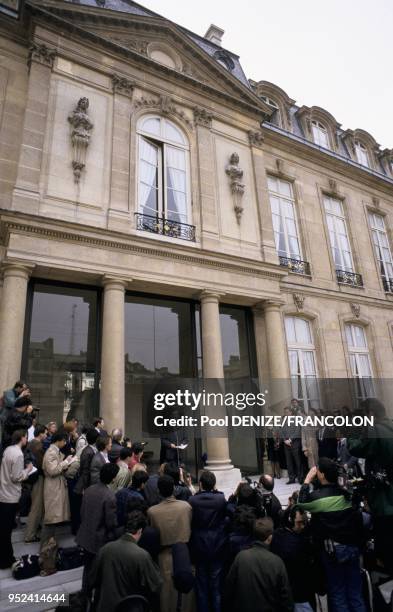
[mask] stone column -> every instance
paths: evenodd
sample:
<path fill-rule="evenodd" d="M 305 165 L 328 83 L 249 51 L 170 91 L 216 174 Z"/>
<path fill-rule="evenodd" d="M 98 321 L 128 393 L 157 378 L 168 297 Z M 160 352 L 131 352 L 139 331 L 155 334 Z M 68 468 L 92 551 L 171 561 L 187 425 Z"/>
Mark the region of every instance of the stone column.
<path fill-rule="evenodd" d="M 224 379 L 223 361 L 219 312 L 219 294 L 205 290 L 201 295 L 201 319 L 202 341 L 203 371 L 204 379 L 216 379 L 212 383 L 215 392 L 225 392 L 223 385 L 219 383 Z M 228 494 L 232 494 L 241 478 L 240 470 L 233 467 L 230 461 L 228 440 L 227 435 L 215 438 L 207 435 L 207 451 L 208 457 L 207 468 L 215 473 L 217 480 L 217 488 Z M 225 406 L 211 411 L 211 416 L 226 416 Z"/>
<path fill-rule="evenodd" d="M 277 412 L 282 412 L 283 408 L 287 405 L 291 397 L 291 392 L 289 374 L 288 354 L 283 320 L 281 310 L 282 303 L 268 300 L 264 304 L 266 339 L 268 362 L 269 366 L 270 398 L 268 405 Z"/>
<path fill-rule="evenodd" d="M 15 263 L 9 263 L 4 266 L 4 276 L 0 309 L 0 388 L 1 392 L 13 386 L 16 381 L 20 379 L 25 317 L 27 288 L 29 277 L 33 266 L 31 266 Z"/>
<path fill-rule="evenodd" d="M 124 314 L 125 308 L 124 303 L 126 280 L 106 275 L 103 280 L 104 293 L 103 302 L 102 342 L 101 365 L 100 413 L 106 423 L 108 431 L 115 427 L 121 427 L 124 432 L 125 416 L 125 359 L 124 336 L 125 332 L 124 325 Z"/>

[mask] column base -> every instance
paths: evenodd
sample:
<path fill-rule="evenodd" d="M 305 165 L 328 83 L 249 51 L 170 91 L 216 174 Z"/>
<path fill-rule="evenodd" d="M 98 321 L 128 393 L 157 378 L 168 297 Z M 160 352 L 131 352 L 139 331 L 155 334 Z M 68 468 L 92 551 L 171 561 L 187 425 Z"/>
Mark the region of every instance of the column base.
<path fill-rule="evenodd" d="M 216 489 L 224 493 L 227 499 L 234 493 L 238 485 L 242 479 L 242 477 L 240 469 L 233 467 L 231 464 L 218 466 L 213 463 L 212 464 L 206 463 L 206 469 L 213 472 L 216 477 Z"/>

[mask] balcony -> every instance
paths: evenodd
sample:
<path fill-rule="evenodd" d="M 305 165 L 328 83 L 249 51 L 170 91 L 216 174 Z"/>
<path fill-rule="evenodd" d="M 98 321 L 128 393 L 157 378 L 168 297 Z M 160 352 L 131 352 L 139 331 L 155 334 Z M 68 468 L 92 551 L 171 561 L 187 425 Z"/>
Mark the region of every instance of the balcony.
<path fill-rule="evenodd" d="M 292 258 L 285 257 L 280 255 L 279 257 L 280 266 L 287 268 L 291 272 L 299 274 L 306 275 L 310 276 L 310 266 L 308 262 Z"/>
<path fill-rule="evenodd" d="M 135 213 L 136 223 L 136 229 L 149 232 L 156 234 L 162 235 L 189 241 L 195 241 L 195 226 L 178 222 L 161 217 L 142 214 L 140 213 Z"/>
<path fill-rule="evenodd" d="M 382 277 L 383 286 L 385 291 L 385 292 L 392 293 L 393 293 L 393 279 L 385 278 L 387 277 Z"/>
<path fill-rule="evenodd" d="M 356 273 L 351 272 L 339 269 L 336 269 L 336 275 L 338 283 L 348 285 L 354 287 L 363 287 L 363 280 L 361 275 Z"/>

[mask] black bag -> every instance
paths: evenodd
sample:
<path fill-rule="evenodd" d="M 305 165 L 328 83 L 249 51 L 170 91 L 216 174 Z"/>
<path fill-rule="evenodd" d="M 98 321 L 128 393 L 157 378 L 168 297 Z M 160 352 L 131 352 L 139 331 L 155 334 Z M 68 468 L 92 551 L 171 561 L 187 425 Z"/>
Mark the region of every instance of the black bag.
<path fill-rule="evenodd" d="M 58 548 L 56 562 L 56 566 L 58 571 L 65 571 L 73 569 L 82 566 L 84 563 L 84 552 L 82 548 L 77 546 L 73 547 L 63 548 Z"/>
<path fill-rule="evenodd" d="M 38 575 L 40 571 L 39 555 L 24 555 L 12 564 L 12 572 L 13 578 L 17 580 L 21 580 L 31 578 Z"/>
<path fill-rule="evenodd" d="M 176 590 L 180 593 L 187 594 L 194 588 L 195 578 L 193 574 L 188 545 L 185 543 L 176 543 L 172 545 L 173 574 L 172 579 Z"/>

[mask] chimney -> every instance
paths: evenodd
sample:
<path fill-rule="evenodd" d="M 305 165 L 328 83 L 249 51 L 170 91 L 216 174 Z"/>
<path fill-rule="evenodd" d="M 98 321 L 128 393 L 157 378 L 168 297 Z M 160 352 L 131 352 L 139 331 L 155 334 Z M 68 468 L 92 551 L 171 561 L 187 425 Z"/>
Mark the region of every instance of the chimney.
<path fill-rule="evenodd" d="M 222 37 L 225 31 L 218 27 L 213 24 L 211 24 L 206 33 L 204 37 L 206 39 L 212 42 L 218 46 L 221 46 L 222 41 Z"/>

